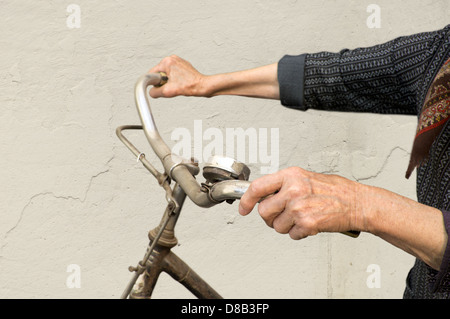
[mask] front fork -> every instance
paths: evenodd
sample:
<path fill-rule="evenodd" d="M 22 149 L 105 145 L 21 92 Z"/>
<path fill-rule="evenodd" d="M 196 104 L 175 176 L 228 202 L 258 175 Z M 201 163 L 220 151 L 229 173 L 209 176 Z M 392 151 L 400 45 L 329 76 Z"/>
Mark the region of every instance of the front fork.
<path fill-rule="evenodd" d="M 223 298 L 197 274 L 181 259 L 171 251 L 171 248 L 177 245 L 177 240 L 175 236 L 174 229 L 186 197 L 186 195 L 179 185 L 175 184 L 172 193 L 172 197 L 178 205 L 174 208 L 173 203 L 169 203 L 165 211 L 162 219 L 159 225 L 149 232 L 149 236 L 150 242 L 143 260 L 139 262 L 136 267 L 130 267 L 129 270 L 135 273 L 133 278 L 130 282 L 121 298 L 140 299 L 150 299 L 154 290 L 158 279 L 161 272 L 165 272 L 170 275 L 173 279 L 181 283 L 192 293 L 198 298 L 207 299 L 218 299 Z M 140 281 L 136 283 L 139 277 Z"/>

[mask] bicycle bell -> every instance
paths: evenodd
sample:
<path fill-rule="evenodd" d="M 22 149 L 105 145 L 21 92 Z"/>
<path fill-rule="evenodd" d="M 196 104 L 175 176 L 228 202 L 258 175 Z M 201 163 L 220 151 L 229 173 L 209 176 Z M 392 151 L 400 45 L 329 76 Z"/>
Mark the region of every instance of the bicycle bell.
<path fill-rule="evenodd" d="M 243 163 L 231 158 L 222 156 L 215 155 L 210 158 L 204 166 L 203 171 L 203 175 L 208 183 L 213 183 L 226 180 L 244 180 L 248 181 L 250 174 L 250 169 Z"/>

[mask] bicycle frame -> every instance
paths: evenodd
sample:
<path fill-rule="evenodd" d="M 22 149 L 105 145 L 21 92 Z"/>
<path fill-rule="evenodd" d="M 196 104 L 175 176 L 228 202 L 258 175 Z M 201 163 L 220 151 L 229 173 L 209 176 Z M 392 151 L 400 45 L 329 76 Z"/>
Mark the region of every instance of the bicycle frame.
<path fill-rule="evenodd" d="M 141 76 L 135 85 L 135 101 L 142 125 L 127 125 L 118 127 L 115 132 L 119 138 L 155 178 L 166 193 L 167 207 L 158 226 L 149 232 L 149 245 L 143 259 L 134 267 L 130 267 L 129 271 L 136 272 L 120 298 L 147 299 L 151 298 L 152 293 L 161 272 L 165 272 L 182 284 L 198 298 L 223 298 L 211 287 L 182 260 L 170 250 L 178 243 L 175 234 L 175 226 L 184 202 L 187 197 L 200 207 L 211 207 L 224 201 L 231 202 L 242 197 L 251 183 L 245 179 L 229 179 L 199 184 L 194 176 L 199 173 L 199 169 L 195 161 L 182 158 L 172 153 L 158 132 L 149 104 L 147 90 L 150 85 L 157 86 L 163 85 L 168 80 L 166 74 L 162 73 L 151 73 Z M 143 130 L 153 150 L 163 164 L 164 172 L 158 172 L 145 157 L 123 134 L 123 130 Z M 345 232 L 348 236 L 357 237 L 360 232 Z M 141 275 L 142 282 L 135 286 L 136 282 Z M 172 181 L 176 181 L 173 188 L 169 187 Z"/>
<path fill-rule="evenodd" d="M 150 299 L 161 272 L 165 272 L 170 275 L 173 279 L 179 282 L 198 298 L 209 299 L 218 299 L 222 297 L 212 288 L 180 258 L 170 250 L 177 244 L 177 240 L 174 234 L 174 230 L 176 222 L 180 214 L 186 195 L 179 185 L 175 184 L 172 194 L 174 198 L 180 206 L 173 214 L 168 213 L 170 212 L 169 204 L 166 210 L 159 226 L 149 232 L 150 243 L 157 242 L 153 251 L 144 268 L 142 284 L 137 285 L 135 290 L 131 292 L 130 299 Z M 125 299 L 132 288 L 131 284 L 138 278 L 135 276 L 121 297 Z M 139 267 L 142 267 L 140 262 L 137 268 L 131 268 L 130 271 L 136 271 L 136 274 L 140 274 Z M 161 237 L 156 241 L 154 240 L 163 229 Z"/>

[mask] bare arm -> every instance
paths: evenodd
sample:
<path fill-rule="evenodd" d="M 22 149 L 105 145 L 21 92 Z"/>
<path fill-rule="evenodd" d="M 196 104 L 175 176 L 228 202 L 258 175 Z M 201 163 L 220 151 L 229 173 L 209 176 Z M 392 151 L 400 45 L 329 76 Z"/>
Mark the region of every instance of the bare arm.
<path fill-rule="evenodd" d="M 149 72 L 166 72 L 169 78 L 169 82 L 165 85 L 159 88 L 152 88 L 149 93 L 153 98 L 164 97 L 172 97 L 181 95 L 188 96 L 197 96 L 210 97 L 220 95 L 236 95 L 261 98 L 275 99 L 279 99 L 279 87 L 277 77 L 277 63 L 252 69 L 228 73 L 212 75 L 204 75 L 199 72 L 188 62 L 177 56 L 171 56 L 163 59 L 157 66 L 152 68 Z"/>
<path fill-rule="evenodd" d="M 417 202 L 384 189 L 365 186 L 369 200 L 366 204 L 370 219 L 369 225 L 371 225 L 369 231 L 374 234 L 420 259 L 436 270 L 439 270 L 443 257 L 447 243 L 447 235 L 442 214 L 440 210 Z"/>

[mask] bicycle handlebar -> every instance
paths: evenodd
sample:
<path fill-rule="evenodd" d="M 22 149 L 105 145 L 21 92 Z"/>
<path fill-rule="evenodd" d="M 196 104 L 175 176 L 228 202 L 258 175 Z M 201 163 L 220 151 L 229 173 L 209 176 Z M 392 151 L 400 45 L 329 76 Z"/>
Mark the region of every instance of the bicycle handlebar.
<path fill-rule="evenodd" d="M 168 79 L 164 73 L 149 73 L 140 77 L 135 86 L 135 98 L 136 104 L 144 132 L 152 148 L 161 161 L 165 171 L 169 177 L 177 182 L 191 200 L 197 205 L 201 207 L 210 207 L 223 201 L 229 199 L 240 199 L 251 183 L 247 181 L 237 180 L 228 180 L 219 182 L 214 185 L 208 193 L 196 180 L 189 170 L 182 162 L 182 158 L 177 155 L 172 153 L 170 149 L 161 137 L 157 129 L 150 107 L 147 90 L 150 85 L 157 86 L 163 85 Z"/>
<path fill-rule="evenodd" d="M 147 88 L 151 85 L 157 86 L 162 84 L 164 75 L 160 73 L 149 73 L 141 77 L 135 85 L 135 101 L 145 134 L 150 144 L 157 155 L 162 161 L 166 156 L 172 154 L 169 148 L 160 136 L 155 123 L 153 117 L 147 95 Z"/>

